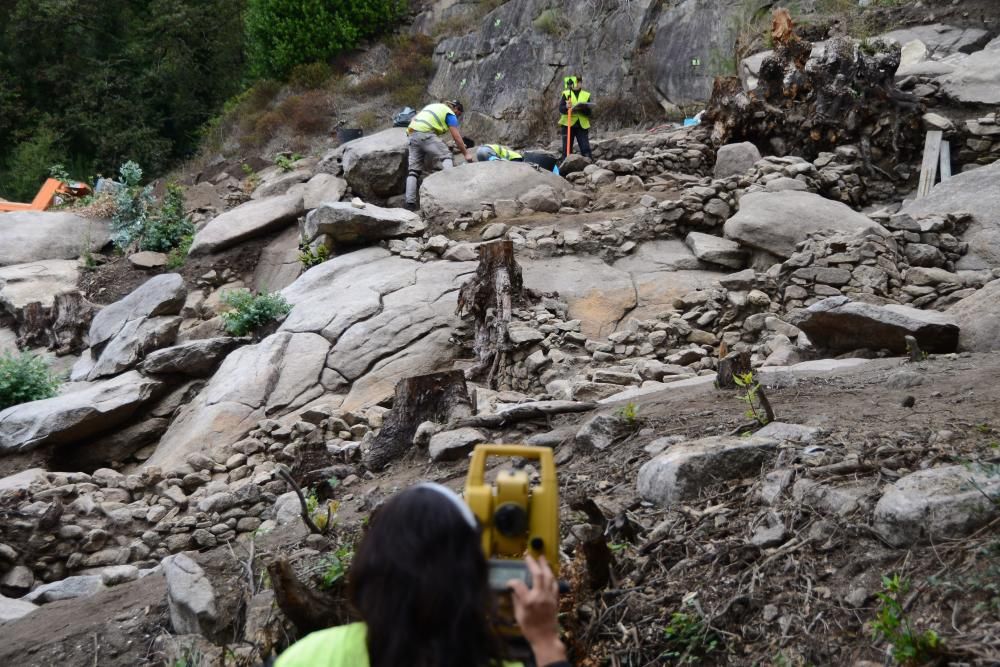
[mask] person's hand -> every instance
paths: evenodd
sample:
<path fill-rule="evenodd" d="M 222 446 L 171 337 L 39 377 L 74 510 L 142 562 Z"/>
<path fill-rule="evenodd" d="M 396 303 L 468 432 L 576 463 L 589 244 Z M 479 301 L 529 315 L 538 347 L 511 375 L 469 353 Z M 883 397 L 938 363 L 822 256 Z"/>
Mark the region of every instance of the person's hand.
<path fill-rule="evenodd" d="M 464 156 L 466 161 L 471 163 L 476 161 L 476 157 L 472 150 L 467 148 L 464 152 Z"/>
<path fill-rule="evenodd" d="M 515 618 L 525 638 L 532 647 L 536 662 L 540 666 L 566 660 L 566 650 L 559 637 L 557 616 L 558 612 L 558 582 L 543 556 L 536 559 L 527 554 L 525 560 L 532 577 L 532 588 L 528 588 L 522 580 L 514 579 L 509 581 L 507 586 L 511 587 Z"/>

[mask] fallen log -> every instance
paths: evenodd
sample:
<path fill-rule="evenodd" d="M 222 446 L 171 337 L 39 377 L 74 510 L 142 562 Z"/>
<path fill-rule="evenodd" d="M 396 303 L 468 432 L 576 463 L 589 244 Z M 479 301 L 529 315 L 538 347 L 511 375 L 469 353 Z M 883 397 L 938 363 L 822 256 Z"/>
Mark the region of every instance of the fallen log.
<path fill-rule="evenodd" d="M 541 418 L 548 418 L 560 414 L 586 412 L 596 409 L 598 405 L 592 402 L 558 401 L 539 401 L 528 403 L 522 403 L 503 410 L 497 413 L 469 416 L 454 420 L 448 423 L 447 430 L 465 427 L 497 428 L 524 421 Z"/>

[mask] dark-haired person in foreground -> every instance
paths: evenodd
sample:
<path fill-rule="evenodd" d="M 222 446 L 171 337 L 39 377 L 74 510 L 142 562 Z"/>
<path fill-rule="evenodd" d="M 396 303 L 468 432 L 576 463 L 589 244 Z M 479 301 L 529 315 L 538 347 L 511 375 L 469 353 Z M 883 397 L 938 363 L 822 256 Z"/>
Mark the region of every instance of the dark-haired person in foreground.
<path fill-rule="evenodd" d="M 376 513 L 351 565 L 348 580 L 348 597 L 363 621 L 312 633 L 287 649 L 276 661 L 275 667 L 519 667 L 521 663 L 504 660 L 504 647 L 491 622 L 496 600 L 488 582 L 488 563 L 481 550 L 478 525 L 472 512 L 454 492 L 439 484 L 422 484 L 395 495 Z M 510 581 L 515 617 L 539 667 L 570 667 L 558 631 L 558 583 L 544 558 L 537 560 L 526 558 L 533 579 L 530 590 L 521 580 Z"/>

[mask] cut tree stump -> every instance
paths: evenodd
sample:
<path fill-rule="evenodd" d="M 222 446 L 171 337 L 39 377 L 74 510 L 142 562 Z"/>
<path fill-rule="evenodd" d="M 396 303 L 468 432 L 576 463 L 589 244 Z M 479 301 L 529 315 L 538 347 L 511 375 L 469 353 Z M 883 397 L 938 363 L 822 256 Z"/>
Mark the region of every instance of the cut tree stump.
<path fill-rule="evenodd" d="M 445 423 L 472 415 L 472 406 L 464 374 L 460 371 L 447 371 L 405 378 L 396 385 L 393 407 L 385 417 L 383 424 L 364 459 L 365 466 L 370 470 L 381 470 L 390 462 L 403 454 L 411 445 L 418 426 L 425 421 Z"/>
<path fill-rule="evenodd" d="M 348 606 L 338 593 L 342 591 L 342 580 L 338 582 L 334 590 L 322 592 L 316 591 L 301 582 L 291 564 L 282 557 L 266 565 L 274 593 L 276 602 L 284 614 L 295 626 L 301 636 L 316 631 L 347 622 L 348 618 Z"/>
<path fill-rule="evenodd" d="M 522 301 L 524 290 L 521 270 L 514 257 L 513 244 L 509 239 L 478 245 L 479 263 L 476 275 L 463 285 L 458 294 L 457 314 L 463 317 L 471 315 L 474 322 L 475 335 L 473 349 L 477 357 L 477 363 L 466 372 L 470 380 L 486 373 L 488 386 L 496 390 L 506 383 L 511 369 L 510 354 L 511 346 L 508 331 L 513 305 Z"/>
<path fill-rule="evenodd" d="M 716 382 L 719 389 L 732 389 L 738 387 L 734 380 L 734 376 L 750 372 L 752 373 L 750 353 L 746 351 L 742 352 L 734 352 L 730 353 L 723 358 L 719 360 Z"/>

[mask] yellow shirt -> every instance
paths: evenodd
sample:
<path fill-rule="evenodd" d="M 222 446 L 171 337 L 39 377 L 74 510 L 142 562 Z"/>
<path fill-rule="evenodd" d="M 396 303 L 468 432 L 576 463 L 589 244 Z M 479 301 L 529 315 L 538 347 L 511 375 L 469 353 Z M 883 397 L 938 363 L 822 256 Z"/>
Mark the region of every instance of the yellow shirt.
<path fill-rule="evenodd" d="M 281 654 L 275 663 L 275 667 L 370 667 L 366 641 L 366 625 L 360 622 L 347 625 L 334 627 L 311 633 L 294 644 Z M 521 662 L 504 662 L 503 667 L 524 667 Z"/>

